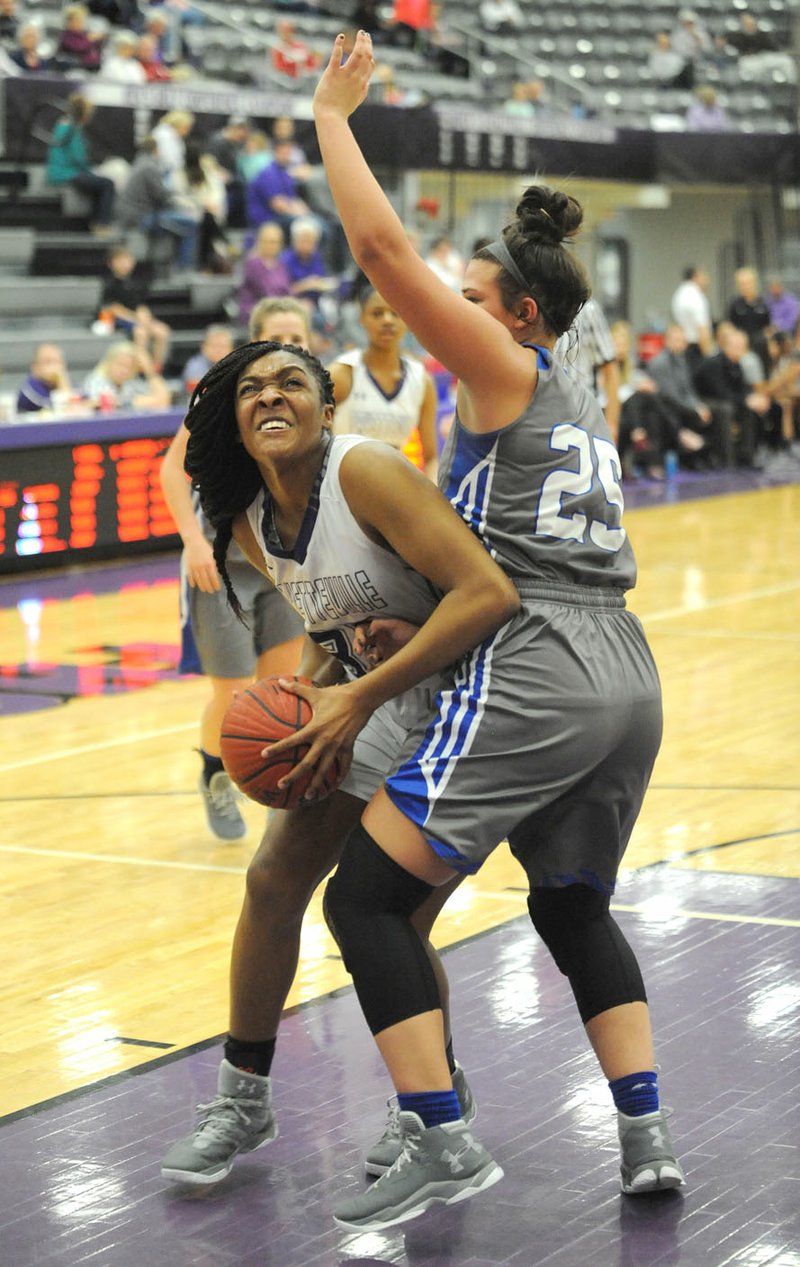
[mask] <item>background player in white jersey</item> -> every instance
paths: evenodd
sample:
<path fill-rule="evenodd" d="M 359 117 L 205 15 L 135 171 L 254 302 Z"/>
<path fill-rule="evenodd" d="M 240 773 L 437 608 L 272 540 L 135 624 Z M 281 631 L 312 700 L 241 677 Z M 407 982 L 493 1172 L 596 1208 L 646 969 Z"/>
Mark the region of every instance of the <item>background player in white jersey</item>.
<path fill-rule="evenodd" d="M 443 455 L 440 482 L 454 505 L 516 583 L 523 605 L 520 616 L 474 652 L 452 691 L 441 692 L 434 721 L 410 738 L 403 757 L 350 836 L 326 893 L 327 914 L 353 978 L 363 1011 L 397 1089 L 405 1146 L 399 1158 L 370 1190 L 340 1204 L 334 1217 L 349 1229 L 376 1231 L 414 1217 L 435 1201 L 460 1201 L 496 1181 L 503 1173 L 462 1120 L 447 1063 L 438 988 L 411 921 L 416 908 L 456 874 L 474 871 L 505 836 L 529 876 L 531 919 L 569 983 L 617 1107 L 623 1190 L 633 1194 L 684 1183 L 659 1103 L 649 1011 L 638 962 L 608 908 L 619 864 L 638 814 L 662 735 L 659 679 L 640 624 L 625 608 L 624 592 L 635 582 L 635 561 L 623 526 L 619 460 L 597 400 L 553 361 L 552 349 L 590 295 L 585 275 L 564 244 L 579 228 L 583 214 L 576 201 L 546 187 L 526 189 L 512 224 L 468 264 L 462 299 L 436 279 L 409 245 L 405 231 L 364 160 L 347 120 L 365 97 L 374 65 L 370 38 L 361 32 L 346 62 L 340 37 L 314 97 L 314 112 L 323 162 L 353 257 L 420 340 L 459 379 L 456 420 Z M 320 776 L 334 754 L 322 735 Z M 315 757 L 317 717 L 305 729 Z M 313 703 L 318 693 L 297 686 Z"/>
<path fill-rule="evenodd" d="M 302 918 L 315 887 L 336 863 L 344 838 L 383 779 L 416 719 L 430 716 L 430 694 L 436 692 L 444 670 L 515 611 L 520 603 L 510 583 L 432 484 L 402 456 L 383 445 L 355 436 L 330 438 L 334 396 L 329 375 L 315 358 L 298 348 L 265 343 L 239 349 L 211 370 L 198 385 L 187 415 L 187 465 L 209 521 L 215 525 L 214 558 L 235 610 L 239 604 L 225 558 L 233 534 L 249 559 L 296 605 L 312 637 L 300 671 L 325 682 L 342 681 L 335 691 L 321 690 L 315 706 L 321 722 L 334 716 L 336 744 L 350 767 L 339 789 L 321 802 L 271 814 L 263 841 L 249 869 L 245 899 L 234 942 L 231 970 L 231 1018 L 215 1099 L 201 1107 L 201 1121 L 193 1134 L 170 1149 L 161 1166 L 165 1177 L 193 1184 L 215 1183 L 228 1173 L 237 1154 L 266 1144 L 277 1135 L 269 1077 L 281 1012 L 296 969 Z M 370 661 L 356 631 L 377 612 L 422 626 L 401 652 L 366 676 Z M 417 917 L 424 939 L 453 885 L 436 891 Z M 447 983 L 433 947 L 427 946 L 441 990 Z"/>
<path fill-rule="evenodd" d="M 254 679 L 291 671 L 299 655 L 297 639 L 302 633 L 302 624 L 293 609 L 276 594 L 272 585 L 235 550 L 230 560 L 240 601 L 249 621 L 245 625 L 232 614 L 212 555 L 213 532 L 191 491 L 183 468 L 189 433 L 182 422 L 163 461 L 160 475 L 165 497 L 184 544 L 181 560 L 182 672 L 202 672 L 209 680 L 210 693 L 200 723 L 200 754 L 203 766 L 199 784 L 209 828 L 222 841 L 242 838 L 248 830 L 236 802 L 236 795 L 220 757 L 220 731 L 223 715 L 235 694 Z M 250 339 L 289 342 L 308 349 L 311 334 L 306 311 L 297 300 L 266 299 L 253 309 L 250 326 Z"/>
<path fill-rule="evenodd" d="M 401 354 L 400 346 L 408 328 L 399 316 L 368 282 L 359 295 L 360 321 L 369 341 L 367 347 L 341 352 L 329 367 L 337 406 L 334 421 L 334 434 L 358 434 L 382 441 L 402 451 L 418 430 L 422 453 L 422 468 L 431 479 L 436 480 L 438 461 L 436 434 L 437 393 L 433 380 L 419 360 Z"/>

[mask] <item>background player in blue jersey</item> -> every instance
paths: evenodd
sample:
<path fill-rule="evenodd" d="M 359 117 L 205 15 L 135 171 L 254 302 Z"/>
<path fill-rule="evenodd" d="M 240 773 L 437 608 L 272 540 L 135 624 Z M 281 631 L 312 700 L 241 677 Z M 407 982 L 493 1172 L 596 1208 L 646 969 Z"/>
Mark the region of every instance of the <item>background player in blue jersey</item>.
<path fill-rule="evenodd" d="M 565 243 L 579 228 L 583 214 L 575 200 L 543 187 L 526 190 L 513 223 L 469 262 L 461 298 L 437 280 L 410 246 L 404 228 L 369 170 L 347 122 L 365 96 L 374 64 L 369 36 L 360 33 L 346 62 L 340 37 L 315 95 L 317 135 L 333 195 L 356 262 L 429 351 L 459 378 L 456 420 L 442 458 L 440 481 L 452 503 L 515 582 L 523 604 L 521 616 L 472 654 L 452 690 L 440 692 L 435 719 L 412 736 L 397 767 L 352 832 L 326 896 L 328 918 L 354 979 L 362 1009 L 397 1089 L 405 1144 L 400 1157 L 370 1190 L 340 1204 L 334 1215 L 348 1229 L 377 1230 L 414 1217 L 435 1201 L 460 1201 L 496 1181 L 503 1172 L 462 1121 L 447 1062 L 436 982 L 411 919 L 437 887 L 475 869 L 505 836 L 529 876 L 531 919 L 570 985 L 617 1107 L 623 1190 L 633 1194 L 684 1183 L 660 1107 L 649 1012 L 637 960 L 609 911 L 610 894 L 655 761 L 662 729 L 659 679 L 640 624 L 625 608 L 624 592 L 635 583 L 635 563 L 622 521 L 619 459 L 600 408 L 587 389 L 554 362 L 551 351 L 590 295 L 586 277 Z M 314 717 L 306 731 L 322 770 L 333 754 Z"/>
<path fill-rule="evenodd" d="M 510 582 L 459 520 L 437 488 L 402 456 L 385 445 L 357 436 L 331 438 L 334 388 L 321 364 L 302 349 L 264 342 L 237 350 L 213 368 L 199 384 L 186 418 L 188 467 L 209 523 L 215 525 L 214 559 L 235 608 L 235 573 L 225 561 L 232 534 L 280 603 L 278 590 L 293 599 L 313 638 L 300 670 L 323 682 L 343 681 L 335 690 L 319 690 L 314 707 L 321 722 L 334 717 L 335 744 L 350 767 L 340 787 L 322 802 L 271 814 L 265 836 L 250 868 L 232 955 L 230 1030 L 219 1072 L 217 1096 L 202 1108 L 198 1127 L 168 1151 L 161 1168 L 165 1177 L 192 1184 L 215 1184 L 229 1172 L 236 1156 L 269 1143 L 277 1133 L 269 1078 L 281 1013 L 296 969 L 302 918 L 315 887 L 336 863 L 344 839 L 387 772 L 417 718 L 427 718 L 444 669 L 517 610 L 520 602 Z M 358 628 L 376 611 L 422 626 L 403 650 L 373 672 Z M 416 916 L 423 940 L 453 885 L 437 889 Z M 427 947 L 442 990 L 447 984 L 432 946 Z"/>

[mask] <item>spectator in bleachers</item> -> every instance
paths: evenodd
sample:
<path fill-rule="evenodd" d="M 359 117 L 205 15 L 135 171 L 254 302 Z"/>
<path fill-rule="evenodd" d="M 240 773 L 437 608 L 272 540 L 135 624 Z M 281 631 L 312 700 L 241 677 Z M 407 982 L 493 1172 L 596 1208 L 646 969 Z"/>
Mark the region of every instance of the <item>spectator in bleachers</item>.
<path fill-rule="evenodd" d="M 433 0 L 394 0 L 391 16 L 389 20 L 389 29 L 392 42 L 397 45 L 409 48 L 416 48 L 421 51 L 428 47 L 432 33 L 436 25 L 436 17 Z"/>
<path fill-rule="evenodd" d="M 141 28 L 142 20 L 137 0 L 87 0 L 87 7 L 92 14 L 103 18 L 112 25 L 130 31 L 136 31 Z"/>
<path fill-rule="evenodd" d="M 789 52 L 780 50 L 772 33 L 760 28 L 754 15 L 746 11 L 740 14 L 740 30 L 727 36 L 727 43 L 738 55 L 738 63 L 740 70 L 748 77 L 759 80 L 769 79 L 776 70 L 788 82 L 796 82 L 796 70 L 793 58 Z"/>
<path fill-rule="evenodd" d="M 17 47 L 9 54 L 12 62 L 26 74 L 45 73 L 52 70 L 52 59 L 40 53 L 41 35 L 41 30 L 38 24 L 32 21 L 25 23 L 18 28 L 17 37 Z"/>
<path fill-rule="evenodd" d="M 299 143 L 296 136 L 294 120 L 288 116 L 279 116 L 273 121 L 270 132 L 272 150 L 279 144 L 285 142 L 291 145 L 291 152 L 288 164 L 288 170 L 301 188 L 312 172 L 306 151 Z"/>
<path fill-rule="evenodd" d="M 299 299 L 309 302 L 313 309 L 318 309 L 323 296 L 331 294 L 338 286 L 338 279 L 330 276 L 322 254 L 319 248 L 321 231 L 318 221 L 311 217 L 296 217 L 290 228 L 290 243 L 281 258 L 286 267 L 291 287 L 291 293 Z"/>
<path fill-rule="evenodd" d="M 479 9 L 479 16 L 482 25 L 487 32 L 500 35 L 511 34 L 523 30 L 525 23 L 524 16 L 516 0 L 482 0 Z"/>
<path fill-rule="evenodd" d="M 764 380 L 764 368 L 760 357 L 753 351 L 746 337 L 746 345 L 740 363 L 746 381 L 751 387 L 755 387 Z M 723 339 L 731 332 L 737 330 L 736 326 L 726 318 L 718 323 L 715 333 L 718 348 L 722 346 Z"/>
<path fill-rule="evenodd" d="M 29 413 L 53 408 L 52 393 L 58 391 L 72 391 L 61 348 L 54 344 L 42 343 L 36 348 L 28 376 L 20 387 L 16 403 L 16 413 Z"/>
<path fill-rule="evenodd" d="M 19 18 L 17 6 L 17 0 L 0 0 L 0 46 L 9 49 L 16 47 Z"/>
<path fill-rule="evenodd" d="M 679 453 L 680 445 L 674 413 L 665 400 L 656 383 L 646 371 L 637 371 L 632 389 L 621 405 L 617 444 L 623 475 L 627 478 L 637 475 L 660 481 L 666 478 L 665 461 L 668 452 Z M 698 449 L 702 447 L 702 441 L 693 436 Z"/>
<path fill-rule="evenodd" d="M 159 58 L 156 37 L 150 33 L 144 33 L 139 37 L 136 55 L 139 62 L 144 69 L 146 81 L 150 83 L 155 82 L 169 82 L 173 76 L 173 71 Z"/>
<path fill-rule="evenodd" d="M 800 459 L 800 379 L 800 323 L 789 336 L 780 332 L 771 336 L 770 342 L 775 344 L 767 390 L 772 400 L 781 411 L 781 447 L 795 459 Z"/>
<path fill-rule="evenodd" d="M 535 79 L 528 81 L 516 81 L 512 88 L 512 95 L 503 105 L 504 112 L 512 116 L 530 118 L 541 117 L 547 110 L 545 87 L 542 80 Z"/>
<path fill-rule="evenodd" d="M 291 79 L 299 79 L 315 72 L 319 67 L 321 60 L 320 54 L 310 48 L 296 35 L 294 23 L 289 19 L 282 19 L 276 25 L 276 42 L 271 46 L 270 55 L 272 67 L 279 74 Z"/>
<path fill-rule="evenodd" d="M 138 38 L 132 31 L 122 30 L 113 36 L 104 53 L 98 75 L 101 79 L 124 84 L 142 84 L 146 82 L 145 70 L 137 59 Z"/>
<path fill-rule="evenodd" d="M 692 88 L 694 84 L 694 67 L 692 62 L 688 61 L 684 54 L 678 52 L 673 46 L 669 31 L 664 30 L 657 33 L 656 42 L 648 56 L 648 71 L 653 80 L 660 86 L 666 88 Z"/>
<path fill-rule="evenodd" d="M 748 267 L 736 269 L 734 280 L 736 293 L 729 303 L 727 314 L 728 321 L 746 334 L 750 348 L 759 358 L 761 365 L 760 381 L 768 376 L 769 358 L 766 340 L 766 333 L 771 321 L 769 307 L 760 293 L 759 277 L 755 269 Z"/>
<path fill-rule="evenodd" d="M 101 410 L 126 409 L 163 409 L 169 407 L 171 398 L 169 390 L 163 378 L 157 374 L 147 353 L 130 342 L 121 341 L 111 345 L 103 357 L 86 378 L 83 385 L 83 394 Z"/>
<path fill-rule="evenodd" d="M 691 265 L 684 270 L 684 279 L 673 294 L 671 301 L 671 313 L 674 321 L 682 328 L 687 340 L 686 354 L 693 376 L 704 358 L 710 355 L 713 349 L 713 324 L 711 310 L 707 295 L 710 277 L 704 268 Z"/>
<path fill-rule="evenodd" d="M 748 349 L 747 335 L 728 323 L 720 326 L 717 332 L 719 351 L 713 355 L 704 359 L 694 376 L 695 387 L 699 396 L 723 426 L 734 436 L 734 459 L 741 465 L 751 467 L 760 464 L 760 451 L 763 432 L 763 423 L 770 411 L 771 402 L 766 392 L 755 390 L 743 372 L 742 361 Z"/>
<path fill-rule="evenodd" d="M 231 116 L 225 125 L 211 134 L 204 143 L 204 152 L 215 159 L 222 173 L 226 186 L 227 222 L 233 227 L 242 227 L 246 224 L 244 199 L 247 180 L 257 175 L 269 159 L 262 164 L 262 168 L 254 168 L 250 176 L 245 177 L 241 164 L 251 132 L 249 121 L 243 116 Z"/>
<path fill-rule="evenodd" d="M 94 170 L 89 158 L 85 129 L 93 113 L 94 107 L 83 94 L 73 93 L 68 97 L 65 117 L 56 124 L 46 157 L 46 180 L 53 185 L 69 185 L 88 197 L 92 203 L 90 229 L 97 236 L 107 236 L 110 230 L 115 198 L 115 188 L 112 180 Z"/>
<path fill-rule="evenodd" d="M 695 388 L 691 368 L 686 356 L 687 340 L 681 326 L 673 322 L 668 325 L 665 333 L 663 350 L 649 361 L 647 369 L 665 399 L 672 404 L 678 413 L 680 425 L 703 438 L 709 459 L 714 465 L 730 466 L 731 440 L 729 423 L 726 419 L 714 416 L 710 408 L 702 402 Z"/>
<path fill-rule="evenodd" d="M 705 26 L 700 23 L 695 12 L 687 7 L 678 12 L 678 21 L 671 33 L 671 47 L 693 68 L 703 61 L 712 48 L 712 40 Z"/>
<path fill-rule="evenodd" d="M 768 278 L 766 300 L 770 316 L 770 323 L 774 329 L 792 336 L 800 319 L 800 300 L 793 292 L 786 290 L 780 277 L 773 275 Z"/>
<path fill-rule="evenodd" d="M 267 222 L 277 222 L 285 233 L 289 232 L 292 221 L 298 216 L 308 216 L 309 206 L 300 195 L 297 182 L 290 169 L 293 155 L 293 142 L 286 140 L 279 140 L 274 144 L 272 160 L 246 188 L 247 221 L 254 229 Z"/>
<path fill-rule="evenodd" d="M 460 29 L 448 23 L 444 7 L 438 0 L 434 0 L 431 9 L 433 25 L 429 33 L 427 46 L 424 50 L 424 54 L 428 60 L 433 62 L 440 73 L 461 78 L 468 78 L 470 73 L 470 64 L 466 52 L 466 40 Z"/>
<path fill-rule="evenodd" d="M 242 281 L 239 293 L 239 320 L 242 327 L 247 327 L 253 309 L 260 300 L 266 297 L 289 296 L 292 292 L 292 283 L 286 263 L 282 258 L 285 241 L 283 231 L 277 223 L 266 223 L 259 228 L 254 247 L 245 260 Z"/>
<path fill-rule="evenodd" d="M 357 0 L 348 20 L 354 28 L 366 31 L 372 38 L 374 42 L 379 42 L 386 37 L 387 27 L 382 15 L 382 6 L 378 0 Z"/>
<path fill-rule="evenodd" d="M 163 4 L 147 8 L 143 16 L 144 25 L 142 33 L 151 35 L 155 39 L 157 50 L 157 60 L 166 66 L 171 67 L 182 61 L 183 45 L 180 31 L 181 25 L 181 15 Z"/>
<path fill-rule="evenodd" d="M 151 135 L 143 140 L 131 169 L 120 203 L 119 219 L 123 227 L 138 228 L 150 235 L 170 235 L 177 239 L 177 266 L 182 273 L 192 269 L 196 258 L 197 230 L 197 219 L 178 205 L 172 191 L 166 186 L 157 155 L 157 143 Z"/>
<path fill-rule="evenodd" d="M 104 36 L 102 32 L 87 29 L 88 10 L 82 3 L 68 4 L 63 11 L 64 28 L 59 35 L 56 57 L 60 65 L 78 67 L 90 71 L 96 71 L 100 66 Z"/>
<path fill-rule="evenodd" d="M 150 355 L 155 368 L 159 373 L 164 364 L 171 331 L 169 325 L 155 317 L 145 302 L 148 296 L 148 277 L 144 270 L 138 268 L 133 254 L 127 246 L 119 245 L 110 250 L 107 257 L 101 293 L 100 310 L 111 317 L 114 331 L 127 335 L 136 346 Z"/>
<path fill-rule="evenodd" d="M 383 104 L 396 107 L 411 108 L 422 104 L 425 99 L 424 94 L 416 89 L 405 89 L 396 81 L 394 69 L 388 62 L 377 62 L 370 85 L 374 87 L 374 98 Z"/>
<path fill-rule="evenodd" d="M 233 334 L 229 327 L 219 324 L 212 324 L 206 328 L 199 351 L 190 358 L 184 367 L 182 374 L 183 385 L 186 395 L 190 397 L 198 383 L 212 366 L 229 354 L 234 348 Z"/>
<path fill-rule="evenodd" d="M 269 138 L 265 132 L 257 129 L 250 129 L 237 161 L 237 169 L 244 188 L 261 173 L 272 160 L 272 151 Z"/>
<path fill-rule="evenodd" d="M 731 131 L 732 125 L 726 110 L 718 101 L 716 90 L 712 85 L 702 84 L 695 89 L 694 99 L 687 110 L 686 125 L 688 131 L 709 133 Z"/>
<path fill-rule="evenodd" d="M 197 265 L 202 271 L 214 274 L 229 274 L 232 270 L 232 258 L 225 228 L 227 220 L 227 191 L 223 171 L 213 156 L 201 151 L 196 145 L 190 145 L 187 149 L 187 159 L 185 171 L 187 203 L 186 207 L 196 215 L 198 222 L 198 236 Z"/>
<path fill-rule="evenodd" d="M 184 176 L 186 163 L 186 139 L 193 129 L 195 120 L 192 113 L 185 110 L 171 110 L 164 114 L 152 131 L 152 136 L 156 143 L 159 166 L 168 188 L 177 193 L 185 186 Z"/>
<path fill-rule="evenodd" d="M 441 281 L 457 293 L 461 292 L 464 267 L 463 257 L 456 251 L 450 238 L 444 234 L 433 239 L 425 257 L 425 262 Z"/>

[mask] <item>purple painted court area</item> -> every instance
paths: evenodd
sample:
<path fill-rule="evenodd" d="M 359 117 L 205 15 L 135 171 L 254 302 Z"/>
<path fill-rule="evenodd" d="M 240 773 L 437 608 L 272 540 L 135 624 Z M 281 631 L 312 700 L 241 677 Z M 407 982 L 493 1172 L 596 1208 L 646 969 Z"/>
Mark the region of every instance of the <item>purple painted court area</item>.
<path fill-rule="evenodd" d="M 386 1083 L 349 989 L 287 1017 L 276 1057 L 274 1084 L 281 1133 L 275 1144 L 239 1160 L 228 1180 L 195 1193 L 163 1182 L 157 1169 L 165 1148 L 188 1129 L 194 1104 L 214 1094 L 218 1046 L 152 1066 L 5 1124 L 0 1135 L 1 1261 L 19 1267 L 338 1267 L 348 1264 L 406 1264 L 421 1267 L 797 1267 L 800 1262 L 797 1021 L 800 966 L 796 881 L 653 868 L 628 879 L 617 894 L 620 905 L 651 903 L 649 916 L 619 912 L 619 921 L 638 949 L 650 988 L 665 1102 L 674 1107 L 673 1133 L 689 1177 L 686 1192 L 624 1198 L 618 1188 L 615 1125 L 607 1089 L 590 1054 L 565 984 L 524 917 L 451 950 L 445 959 L 453 984 L 456 1051 L 469 1074 L 479 1105 L 476 1130 L 504 1168 L 507 1177 L 488 1192 L 453 1208 L 440 1207 L 386 1235 L 345 1235 L 330 1219 L 337 1194 L 362 1184 L 361 1155 L 382 1127 Z"/>
<path fill-rule="evenodd" d="M 690 501 L 800 482 L 800 460 L 777 452 L 769 456 L 762 470 L 743 468 L 695 472 L 682 470 L 674 477 L 668 480 L 637 478 L 626 480 L 623 486 L 625 507 L 631 509 Z"/>

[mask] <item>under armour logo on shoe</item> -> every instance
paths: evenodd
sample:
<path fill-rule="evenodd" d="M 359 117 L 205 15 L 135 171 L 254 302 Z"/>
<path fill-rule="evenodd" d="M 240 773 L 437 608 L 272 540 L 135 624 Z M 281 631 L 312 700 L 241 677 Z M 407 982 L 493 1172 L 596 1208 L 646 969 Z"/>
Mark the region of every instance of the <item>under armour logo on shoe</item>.
<path fill-rule="evenodd" d="M 463 1137 L 463 1143 L 456 1153 L 454 1153 L 447 1149 L 442 1152 L 441 1159 L 449 1164 L 452 1174 L 456 1175 L 465 1169 L 465 1166 L 461 1159 L 471 1150 L 475 1148 L 474 1138 L 468 1133 L 465 1133 Z"/>
<path fill-rule="evenodd" d="M 647 1128 L 652 1138 L 654 1146 L 658 1148 L 663 1148 L 666 1146 L 666 1142 L 664 1134 L 660 1126 L 654 1125 Z"/>

